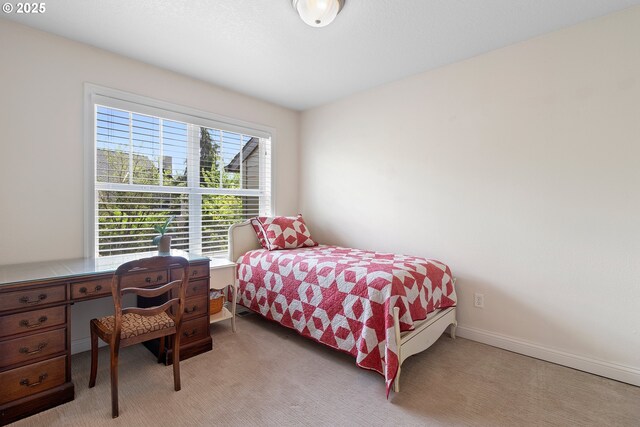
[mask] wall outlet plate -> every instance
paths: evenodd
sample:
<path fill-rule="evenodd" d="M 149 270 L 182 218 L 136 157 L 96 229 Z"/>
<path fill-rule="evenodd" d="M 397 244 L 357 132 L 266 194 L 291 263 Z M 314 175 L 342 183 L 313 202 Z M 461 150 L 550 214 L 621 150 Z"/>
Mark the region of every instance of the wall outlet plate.
<path fill-rule="evenodd" d="M 484 308 L 484 294 L 478 293 L 474 293 L 474 307 L 480 308 Z"/>

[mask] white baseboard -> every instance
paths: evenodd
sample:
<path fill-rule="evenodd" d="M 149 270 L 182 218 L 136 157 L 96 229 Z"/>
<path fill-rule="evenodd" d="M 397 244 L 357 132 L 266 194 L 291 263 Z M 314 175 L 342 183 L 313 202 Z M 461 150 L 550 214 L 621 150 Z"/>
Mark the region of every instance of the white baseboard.
<path fill-rule="evenodd" d="M 458 336 L 521 354 L 583 371 L 638 386 L 640 386 L 640 369 L 632 367 L 608 362 L 562 351 L 516 338 L 476 328 L 458 325 L 456 332 Z"/>

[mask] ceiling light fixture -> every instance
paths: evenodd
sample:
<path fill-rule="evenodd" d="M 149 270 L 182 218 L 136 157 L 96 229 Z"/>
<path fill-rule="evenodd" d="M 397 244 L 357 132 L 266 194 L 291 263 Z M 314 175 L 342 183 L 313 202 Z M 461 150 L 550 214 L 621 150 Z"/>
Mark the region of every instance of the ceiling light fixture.
<path fill-rule="evenodd" d="M 313 27 L 323 27 L 330 24 L 341 10 L 343 8 L 345 0 L 292 0 L 292 4 L 303 21 L 307 24 Z"/>

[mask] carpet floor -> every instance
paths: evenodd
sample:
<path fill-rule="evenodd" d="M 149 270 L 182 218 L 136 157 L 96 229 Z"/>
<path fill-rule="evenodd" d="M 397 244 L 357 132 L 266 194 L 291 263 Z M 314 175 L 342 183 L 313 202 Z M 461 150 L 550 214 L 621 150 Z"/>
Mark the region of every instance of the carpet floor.
<path fill-rule="evenodd" d="M 87 389 L 90 359 L 88 352 L 73 356 L 73 380 L 76 386 L 76 400 L 17 422 L 15 426 L 198 426 L 357 426 L 364 425 L 441 426 L 445 425 L 478 426 L 640 426 L 640 388 L 459 338 L 453 341 L 446 333 L 430 349 L 407 360 L 402 367 L 401 392 L 386 399 L 383 378 L 376 373 L 357 368 L 353 358 L 301 337 L 294 332 L 254 315 L 238 318 L 238 332 L 234 334 L 228 324 L 213 324 L 214 350 L 181 362 L 182 390 L 174 393 L 171 367 L 156 364 L 154 357 L 143 346 L 133 346 L 120 351 L 120 418 L 111 419 L 108 351 L 101 349 L 96 388 Z"/>

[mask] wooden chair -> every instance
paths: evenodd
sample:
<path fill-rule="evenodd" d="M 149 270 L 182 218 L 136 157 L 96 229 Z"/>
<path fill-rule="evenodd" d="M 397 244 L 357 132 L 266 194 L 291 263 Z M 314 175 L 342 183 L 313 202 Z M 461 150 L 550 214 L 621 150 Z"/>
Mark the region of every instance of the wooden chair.
<path fill-rule="evenodd" d="M 174 335 L 173 344 L 173 370 L 175 392 L 181 389 L 180 380 L 179 356 L 182 316 L 184 309 L 186 286 L 188 279 L 189 263 L 184 257 L 158 256 L 124 263 L 114 273 L 112 284 L 112 292 L 115 309 L 115 315 L 90 320 L 91 338 L 91 369 L 89 387 L 95 387 L 98 357 L 98 337 L 110 345 L 112 417 L 116 418 L 119 414 L 118 403 L 118 356 L 120 348 L 150 340 L 160 338 L 159 360 L 163 355 L 165 336 Z M 182 279 L 172 281 L 159 287 L 144 289 L 146 283 L 133 281 L 132 278 L 145 276 L 138 274 L 134 277 L 129 274 L 149 271 L 168 270 L 177 266 L 183 270 Z M 158 306 L 143 308 L 136 307 L 122 308 L 122 295 L 132 292 L 139 296 L 150 298 L 168 294 L 167 301 Z"/>

